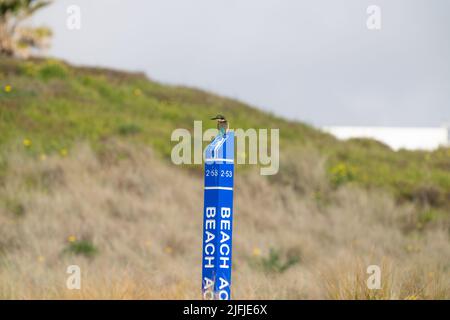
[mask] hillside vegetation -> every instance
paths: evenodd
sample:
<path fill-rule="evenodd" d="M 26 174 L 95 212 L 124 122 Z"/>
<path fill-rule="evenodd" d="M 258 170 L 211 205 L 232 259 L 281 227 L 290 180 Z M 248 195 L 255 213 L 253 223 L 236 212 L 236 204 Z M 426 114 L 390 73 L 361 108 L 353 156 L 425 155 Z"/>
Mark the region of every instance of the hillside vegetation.
<path fill-rule="evenodd" d="M 285 120 L 263 112 L 237 101 L 189 88 L 164 85 L 147 79 L 144 75 L 90 68 L 75 68 L 56 60 L 37 60 L 25 62 L 3 58 L 0 61 L 0 79 L 2 87 L 0 95 L 1 111 L 0 134 L 0 146 L 3 150 L 21 145 L 24 139 L 30 140 L 29 153 L 36 155 L 57 153 L 63 150 L 69 151 L 74 142 L 86 139 L 99 148 L 107 138 L 118 137 L 129 141 L 151 145 L 162 156 L 168 158 L 173 145 L 170 141 L 171 132 L 176 128 L 193 129 L 193 120 L 203 120 L 205 125 L 215 125 L 208 119 L 219 111 L 225 114 L 230 120 L 233 128 L 280 128 L 281 150 L 299 146 L 311 146 L 328 159 L 326 165 L 329 178 L 336 184 L 352 182 L 368 187 L 383 187 L 393 192 L 399 200 L 411 200 L 432 206 L 450 208 L 450 149 L 443 148 L 433 152 L 392 151 L 387 147 L 372 140 L 353 140 L 340 143 L 330 136 L 302 123 Z"/>
<path fill-rule="evenodd" d="M 307 125 L 270 115 L 237 101 L 189 88 L 164 85 L 150 80 L 143 75 L 102 69 L 74 67 L 57 60 L 18 60 L 0 57 L 0 298 L 199 298 L 201 252 L 202 186 L 201 165 L 175 166 L 170 162 L 171 132 L 178 127 L 193 130 L 193 120 L 204 120 L 204 129 L 212 114 L 223 113 L 230 119 L 233 128 L 280 128 L 281 171 L 275 176 L 261 177 L 253 166 L 241 165 L 236 176 L 233 287 L 233 298 L 342 298 L 371 299 L 402 298 L 415 299 L 450 298 L 450 149 L 442 148 L 433 152 L 393 151 L 381 143 L 360 139 L 342 142 Z M 70 291 L 65 288 L 66 267 L 71 264 L 80 264 L 83 276 L 82 291 Z M 383 271 L 382 290 L 368 290 L 366 267 L 371 264 L 380 265 Z"/>

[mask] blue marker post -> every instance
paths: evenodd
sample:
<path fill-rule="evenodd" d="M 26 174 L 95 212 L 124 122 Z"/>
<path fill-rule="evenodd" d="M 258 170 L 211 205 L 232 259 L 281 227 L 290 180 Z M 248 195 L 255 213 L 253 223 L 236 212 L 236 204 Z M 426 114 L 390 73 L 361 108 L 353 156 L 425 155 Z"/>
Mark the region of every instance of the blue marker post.
<path fill-rule="evenodd" d="M 210 300 L 216 299 L 223 300 L 230 300 L 232 242 L 233 208 L 234 153 L 234 132 L 230 131 L 224 135 L 219 134 L 207 147 L 205 153 L 205 171 L 203 236 L 202 282 L 202 295 L 203 299 Z"/>

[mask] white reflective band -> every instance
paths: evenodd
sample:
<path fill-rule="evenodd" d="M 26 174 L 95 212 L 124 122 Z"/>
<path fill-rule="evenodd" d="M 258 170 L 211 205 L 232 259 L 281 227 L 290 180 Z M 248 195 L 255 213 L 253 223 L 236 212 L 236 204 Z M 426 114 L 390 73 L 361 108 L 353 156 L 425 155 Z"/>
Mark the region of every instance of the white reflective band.
<path fill-rule="evenodd" d="M 209 158 L 204 160 L 206 161 L 204 162 L 213 162 L 220 161 L 225 162 L 234 163 L 234 160 L 232 159 L 216 158 Z"/>
<path fill-rule="evenodd" d="M 222 187 L 216 186 L 214 187 L 206 187 L 203 189 L 208 190 L 231 190 L 232 192 L 233 188 L 231 187 Z"/>

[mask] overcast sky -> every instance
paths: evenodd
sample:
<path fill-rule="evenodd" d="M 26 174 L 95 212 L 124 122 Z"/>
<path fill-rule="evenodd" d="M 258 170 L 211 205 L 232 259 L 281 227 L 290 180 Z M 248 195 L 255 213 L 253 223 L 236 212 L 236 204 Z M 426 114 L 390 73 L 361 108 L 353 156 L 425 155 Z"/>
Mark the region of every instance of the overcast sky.
<path fill-rule="evenodd" d="M 450 0 L 314 0 L 308 1 L 290 0 L 57 0 L 54 4 L 35 17 L 33 23 L 49 25 L 54 31 L 53 45 L 50 54 L 76 64 L 109 66 L 120 69 L 145 71 L 150 78 L 163 82 L 198 87 L 241 100 L 291 119 L 295 119 L 318 125 L 437 126 L 450 122 Z M 377 4 L 381 9 L 381 30 L 369 30 L 366 25 L 368 5 Z M 66 25 L 68 15 L 65 10 L 73 3 L 81 8 L 81 30 L 69 30 Z"/>

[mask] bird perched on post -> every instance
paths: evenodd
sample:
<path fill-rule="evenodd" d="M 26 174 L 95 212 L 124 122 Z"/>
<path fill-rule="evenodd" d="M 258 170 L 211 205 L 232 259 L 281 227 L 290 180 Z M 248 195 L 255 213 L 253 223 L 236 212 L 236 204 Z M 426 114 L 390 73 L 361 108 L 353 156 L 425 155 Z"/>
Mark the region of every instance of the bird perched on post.
<path fill-rule="evenodd" d="M 217 128 L 222 136 L 224 135 L 228 132 L 229 126 L 228 122 L 224 116 L 220 114 L 219 114 L 213 118 L 210 119 L 213 120 L 217 120 Z"/>

